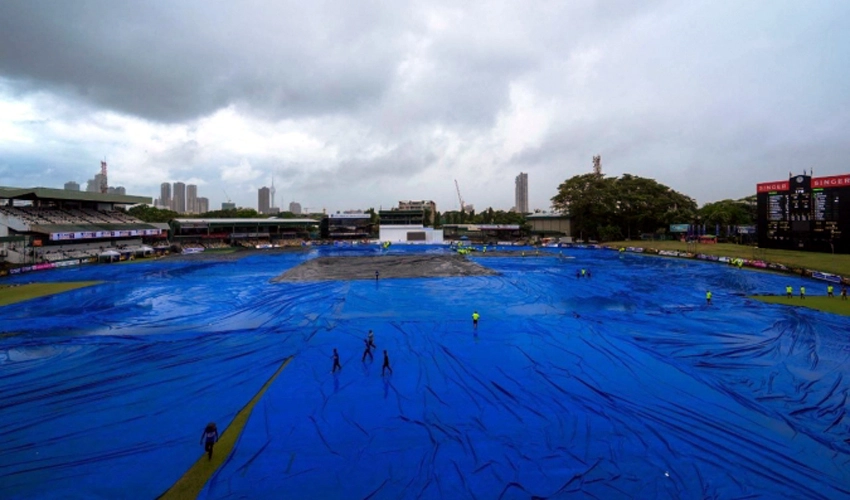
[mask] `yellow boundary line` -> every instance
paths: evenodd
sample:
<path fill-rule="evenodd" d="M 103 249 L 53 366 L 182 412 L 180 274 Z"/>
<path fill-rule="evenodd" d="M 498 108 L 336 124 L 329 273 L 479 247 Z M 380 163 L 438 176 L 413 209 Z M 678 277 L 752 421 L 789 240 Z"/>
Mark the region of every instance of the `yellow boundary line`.
<path fill-rule="evenodd" d="M 180 479 L 158 498 L 167 500 L 178 499 L 197 498 L 204 486 L 231 453 L 252 412 L 254 407 L 269 387 L 292 359 L 291 355 L 281 365 L 256 394 L 237 414 L 228 427 L 224 430 L 214 448 L 212 460 L 208 459 L 205 452 L 195 463 Z"/>

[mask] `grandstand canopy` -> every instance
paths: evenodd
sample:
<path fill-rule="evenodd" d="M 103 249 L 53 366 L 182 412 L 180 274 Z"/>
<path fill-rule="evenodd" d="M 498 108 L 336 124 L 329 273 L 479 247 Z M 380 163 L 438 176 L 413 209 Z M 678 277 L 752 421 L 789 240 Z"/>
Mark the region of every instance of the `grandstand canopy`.
<path fill-rule="evenodd" d="M 31 226 L 32 232 L 44 234 L 65 233 L 72 233 L 98 231 L 109 231 L 148 230 L 159 229 L 151 224 L 141 222 L 139 223 L 99 223 L 95 224 L 91 223 L 69 224 L 35 224 Z M 169 230 L 166 227 L 165 231 Z"/>
<path fill-rule="evenodd" d="M 125 205 L 146 204 L 151 204 L 153 199 L 149 197 L 99 193 L 39 187 L 31 188 L 26 188 L 4 187 L 0 186 L 0 199 L 30 200 L 28 201 L 45 200 L 86 201 L 90 202 L 109 203 Z"/>
<path fill-rule="evenodd" d="M 172 219 L 171 224 L 186 227 L 192 226 L 197 227 L 224 227 L 250 225 L 298 226 L 313 225 L 318 225 L 319 221 L 312 219 L 245 218 L 192 218 L 188 219 Z"/>

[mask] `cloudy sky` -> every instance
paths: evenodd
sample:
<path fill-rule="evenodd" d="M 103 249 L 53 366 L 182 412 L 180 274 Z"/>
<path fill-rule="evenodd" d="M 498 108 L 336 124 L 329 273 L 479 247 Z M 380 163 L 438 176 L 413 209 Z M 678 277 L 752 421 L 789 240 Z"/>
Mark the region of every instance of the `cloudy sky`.
<path fill-rule="evenodd" d="M 128 193 L 156 197 L 162 181 L 196 183 L 215 208 L 229 195 L 238 205 L 257 208 L 257 189 L 275 180 L 278 206 L 292 201 L 327 210 L 393 206 L 399 199 L 434 199 L 440 211 L 459 208 L 453 179 L 458 181 L 465 201 L 481 208 L 510 209 L 514 203 L 514 179 L 519 172 L 528 172 L 530 208 L 547 209 L 560 181 L 591 170 L 593 155 L 601 155 L 604 173 L 649 176 L 704 203 L 754 194 L 756 182 L 777 180 L 813 167 L 816 175 L 850 173 L 850 2 L 581 0 L 557 1 L 416 2 L 324 1 L 68 1 L 13 0 L 0 2 L 0 185 L 61 187 L 69 179 L 82 184 L 98 172 L 101 158 L 108 160 L 110 184 L 126 186 Z"/>

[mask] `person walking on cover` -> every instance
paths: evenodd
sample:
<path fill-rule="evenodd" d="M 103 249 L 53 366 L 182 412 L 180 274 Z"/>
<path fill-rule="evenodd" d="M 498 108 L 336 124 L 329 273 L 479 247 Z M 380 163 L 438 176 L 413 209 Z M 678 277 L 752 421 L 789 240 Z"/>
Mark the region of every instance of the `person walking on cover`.
<path fill-rule="evenodd" d="M 375 348 L 376 350 L 376 345 L 374 342 L 374 334 L 372 330 L 369 330 L 367 339 L 369 347 L 371 348 Z"/>
<path fill-rule="evenodd" d="M 711 306 L 712 295 L 713 294 L 709 291 L 706 292 L 706 297 L 707 305 Z"/>
<path fill-rule="evenodd" d="M 370 337 L 364 340 L 365 345 L 365 349 L 362 358 L 362 362 L 365 362 L 365 360 L 368 354 L 370 361 L 373 361 L 373 356 L 371 350 L 372 346 Z"/>
<path fill-rule="evenodd" d="M 805 286 L 800 286 L 800 297 L 801 299 L 805 299 Z"/>
<path fill-rule="evenodd" d="M 211 459 L 213 452 L 213 448 L 215 443 L 219 438 L 219 436 L 216 425 L 215 423 L 209 422 L 202 434 L 201 439 L 201 443 L 205 445 L 205 450 L 208 454 L 208 460 L 212 460 Z"/>
<path fill-rule="evenodd" d="M 339 361 L 339 356 L 336 348 L 334 348 L 333 351 L 333 364 L 332 373 L 336 373 L 337 369 L 341 370 L 341 365 Z"/>
<path fill-rule="evenodd" d="M 831 284 L 827 286 L 827 293 L 829 298 L 834 298 L 834 288 Z"/>
<path fill-rule="evenodd" d="M 790 286 L 786 286 L 786 294 L 788 299 L 791 299 L 793 294 L 793 291 L 792 286 L 788 285 Z"/>
<path fill-rule="evenodd" d="M 478 323 L 480 316 L 477 312 L 478 311 L 474 311 L 472 315 L 473 323 L 473 327 L 477 329 Z"/>
<path fill-rule="evenodd" d="M 390 374 L 394 373 L 393 372 L 391 367 L 390 366 L 387 350 L 384 350 L 384 357 L 382 369 L 382 377 L 384 374 L 385 370 L 389 370 Z"/>

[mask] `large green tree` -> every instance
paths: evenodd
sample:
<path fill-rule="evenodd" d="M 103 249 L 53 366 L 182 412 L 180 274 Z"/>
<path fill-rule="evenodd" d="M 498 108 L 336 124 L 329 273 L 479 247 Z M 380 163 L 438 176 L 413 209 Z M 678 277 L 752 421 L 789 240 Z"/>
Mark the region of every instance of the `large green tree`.
<path fill-rule="evenodd" d="M 653 233 L 666 228 L 671 224 L 691 222 L 697 210 L 696 201 L 652 179 L 626 174 L 619 178 L 591 173 L 572 177 L 560 185 L 557 194 L 551 199 L 553 208 L 571 215 L 573 235 L 583 239 L 612 240 L 624 237 L 633 238 L 643 233 Z"/>
<path fill-rule="evenodd" d="M 747 204 L 738 200 L 727 199 L 720 201 L 708 203 L 699 209 L 699 214 L 701 219 L 705 224 L 712 225 L 720 224 L 721 226 L 732 225 L 748 225 L 754 222 Z"/>
<path fill-rule="evenodd" d="M 161 209 L 148 205 L 136 205 L 127 210 L 129 214 L 145 222 L 152 223 L 166 223 L 173 219 L 180 217 L 180 216 L 176 211 Z"/>

